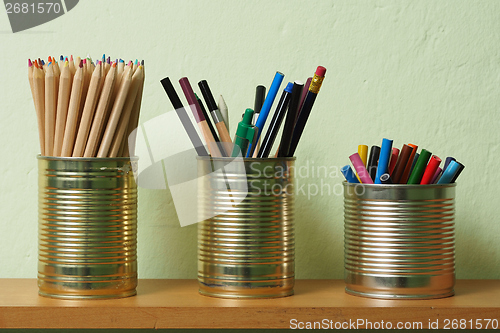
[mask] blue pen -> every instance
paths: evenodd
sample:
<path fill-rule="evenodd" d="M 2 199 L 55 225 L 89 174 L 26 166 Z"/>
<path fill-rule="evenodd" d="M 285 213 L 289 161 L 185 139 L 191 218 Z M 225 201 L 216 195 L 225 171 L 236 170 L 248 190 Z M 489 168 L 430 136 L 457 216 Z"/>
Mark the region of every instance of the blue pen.
<path fill-rule="evenodd" d="M 264 127 L 266 120 L 271 109 L 273 103 L 276 97 L 280 86 L 283 80 L 284 76 L 281 72 L 276 72 L 276 73 L 267 95 L 261 109 L 259 116 L 255 125 L 257 128 L 258 132 L 254 141 L 254 143 L 250 144 L 246 157 L 250 157 L 253 156 L 255 146 L 260 137 L 262 131 Z"/>
<path fill-rule="evenodd" d="M 442 170 L 444 172 L 450 163 L 452 161 L 456 161 L 456 159 L 452 157 L 447 157 L 445 161 L 444 166 Z"/>
<path fill-rule="evenodd" d="M 341 171 L 348 183 L 360 183 L 355 175 L 355 174 L 350 166 L 351 165 L 345 165 L 345 166 L 341 168 Z"/>
<path fill-rule="evenodd" d="M 382 184 L 380 178 L 383 174 L 388 173 L 388 167 L 390 158 L 392 154 L 392 150 L 393 140 L 391 140 L 384 138 L 382 142 L 379 158 L 376 175 L 374 181 L 375 184 Z"/>
<path fill-rule="evenodd" d="M 460 166 L 456 161 L 451 161 L 448 166 L 443 172 L 441 177 L 438 181 L 437 184 L 450 184 L 455 175 L 458 171 Z"/>

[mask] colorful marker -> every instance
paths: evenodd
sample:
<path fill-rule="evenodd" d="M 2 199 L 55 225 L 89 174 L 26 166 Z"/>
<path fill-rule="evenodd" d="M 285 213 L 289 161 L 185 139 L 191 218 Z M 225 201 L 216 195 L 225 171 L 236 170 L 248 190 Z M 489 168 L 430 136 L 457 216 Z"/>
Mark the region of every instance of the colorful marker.
<path fill-rule="evenodd" d="M 408 162 L 411 155 L 413 151 L 413 148 L 408 145 L 405 144 L 401 150 L 400 154 L 397 161 L 394 169 L 391 175 L 392 181 L 396 184 L 400 183 L 400 180 Z"/>
<path fill-rule="evenodd" d="M 400 151 L 398 148 L 392 148 L 392 154 L 390 159 L 388 171 L 391 176 L 395 168 L 395 166 L 397 162 Z"/>
<path fill-rule="evenodd" d="M 437 184 L 449 184 L 455 176 L 459 170 L 460 166 L 458 162 L 454 161 L 451 161 L 448 166 L 443 172 L 441 177 L 438 181 Z"/>
<path fill-rule="evenodd" d="M 432 153 L 426 150 L 427 149 L 422 149 L 422 150 L 418 159 L 408 180 L 407 184 L 419 184 L 425 171 L 428 162 L 432 154 Z"/>
<path fill-rule="evenodd" d="M 439 166 L 442 160 L 438 157 L 434 155 L 433 155 L 430 160 L 426 167 L 421 180 L 419 184 L 432 184 L 432 179 L 433 179 L 437 169 Z"/>
<path fill-rule="evenodd" d="M 348 183 L 359 183 L 359 182 L 350 165 L 345 165 L 345 166 L 341 168 L 341 171 Z"/>
<path fill-rule="evenodd" d="M 379 181 L 380 179 L 380 184 L 393 184 L 393 182 L 390 175 L 388 174 L 390 173 L 383 173 L 385 174 L 381 175 Z"/>
<path fill-rule="evenodd" d="M 349 157 L 362 183 L 367 184 L 372 184 L 374 183 L 370 176 L 361 159 L 358 153 L 355 153 Z"/>
<path fill-rule="evenodd" d="M 384 173 L 388 173 L 389 160 L 391 156 L 392 152 L 392 148 L 393 140 L 388 139 L 384 138 L 382 142 L 379 158 L 376 174 L 376 175 L 374 180 L 375 184 L 381 184 L 380 179 L 380 178 Z"/>
<path fill-rule="evenodd" d="M 372 146 L 370 151 L 370 155 L 368 161 L 367 169 L 369 173 L 369 175 L 372 180 L 375 179 L 380 152 L 380 147 L 376 146 Z"/>

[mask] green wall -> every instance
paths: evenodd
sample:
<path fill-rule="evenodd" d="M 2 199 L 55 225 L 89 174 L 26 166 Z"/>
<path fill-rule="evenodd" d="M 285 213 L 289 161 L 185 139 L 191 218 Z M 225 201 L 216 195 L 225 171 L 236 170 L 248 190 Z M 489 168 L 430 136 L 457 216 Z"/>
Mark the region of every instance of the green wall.
<path fill-rule="evenodd" d="M 168 75 L 174 80 L 187 75 L 193 83 L 207 78 L 214 93 L 223 93 L 230 110 L 231 136 L 243 110 L 252 106 L 256 84 L 269 85 L 276 70 L 285 73 L 285 81 L 304 80 L 321 64 L 329 70 L 297 152 L 297 165 L 340 167 L 348 163 L 348 156 L 357 150 L 357 144 L 379 145 L 383 137 L 392 138 L 397 148 L 411 141 L 443 158 L 452 155 L 467 165 L 458 182 L 456 208 L 457 278 L 500 278 L 499 197 L 492 184 L 497 184 L 500 149 L 499 119 L 500 103 L 500 1 L 435 1 L 256 1 L 212 0 L 166 1 L 82 0 L 74 9 L 57 19 L 26 31 L 12 34 L 5 11 L 0 14 L 0 122 L 2 190 L 0 194 L 0 278 L 15 277 L 35 278 L 37 269 L 37 174 L 36 155 L 39 149 L 35 114 L 27 78 L 26 59 L 66 54 L 99 56 L 104 52 L 114 57 L 145 59 L 147 75 L 141 118 L 141 124 L 172 109 L 158 80 Z M 141 278 L 196 278 L 196 225 L 180 228 L 169 190 L 140 189 L 139 210 L 139 273 Z M 343 278 L 343 218 L 342 197 L 337 195 L 296 196 L 296 277 L 301 278 Z M 310 176 L 298 180 L 306 186 L 338 185 L 342 177 Z"/>

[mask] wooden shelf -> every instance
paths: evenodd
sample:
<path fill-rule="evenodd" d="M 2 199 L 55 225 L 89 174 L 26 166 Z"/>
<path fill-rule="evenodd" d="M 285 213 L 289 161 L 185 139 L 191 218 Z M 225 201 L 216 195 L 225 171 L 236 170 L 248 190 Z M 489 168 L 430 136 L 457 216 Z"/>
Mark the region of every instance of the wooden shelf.
<path fill-rule="evenodd" d="M 290 328 L 290 320 L 295 318 L 299 322 L 320 322 L 325 319 L 341 323 L 361 319 L 373 322 L 390 322 L 395 326 L 399 322 L 422 322 L 425 329 L 430 321 L 439 320 L 440 328 L 444 327 L 446 319 L 464 319 L 476 323 L 476 319 L 495 319 L 500 321 L 500 280 L 458 280 L 456 287 L 456 296 L 438 300 L 377 300 L 345 295 L 343 280 L 296 280 L 295 296 L 277 299 L 235 300 L 219 299 L 198 295 L 196 280 L 140 280 L 137 296 L 123 299 L 78 301 L 74 300 L 58 300 L 38 296 L 36 279 L 0 279 L 0 328 Z"/>

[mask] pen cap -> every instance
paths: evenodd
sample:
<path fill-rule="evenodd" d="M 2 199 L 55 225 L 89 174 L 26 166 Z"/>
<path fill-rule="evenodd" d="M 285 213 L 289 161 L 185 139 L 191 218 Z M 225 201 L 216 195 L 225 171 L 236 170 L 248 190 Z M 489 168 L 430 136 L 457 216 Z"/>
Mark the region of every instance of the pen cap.
<path fill-rule="evenodd" d="M 242 123 L 246 125 L 251 125 L 252 119 L 253 119 L 254 111 L 252 109 L 248 108 L 243 115 L 243 118 L 241 122 Z"/>
<path fill-rule="evenodd" d="M 253 141 L 257 132 L 257 128 L 253 125 L 252 124 L 252 120 L 254 113 L 253 109 L 248 108 L 245 112 L 242 120 L 238 125 L 237 131 L 236 132 L 236 136 L 247 140 L 251 143 Z"/>

